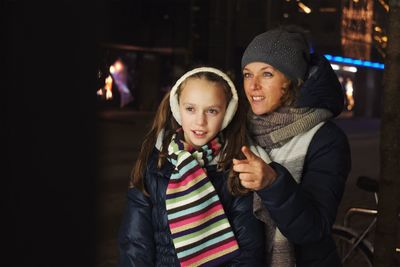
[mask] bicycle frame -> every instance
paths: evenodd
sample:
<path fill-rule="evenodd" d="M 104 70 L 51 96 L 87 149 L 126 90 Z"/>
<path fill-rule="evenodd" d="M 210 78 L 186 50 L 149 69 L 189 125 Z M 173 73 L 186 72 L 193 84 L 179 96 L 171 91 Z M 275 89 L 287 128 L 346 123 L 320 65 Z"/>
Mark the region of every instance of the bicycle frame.
<path fill-rule="evenodd" d="M 363 231 L 356 235 L 355 234 L 351 245 L 349 249 L 346 253 L 342 258 L 342 263 L 344 263 L 347 259 L 360 244 L 362 241 L 365 245 L 365 242 L 369 243 L 366 237 L 373 230 L 376 225 L 377 221 L 378 209 L 362 208 L 353 207 L 348 209 L 344 217 L 343 222 L 343 226 L 347 229 L 354 229 L 350 225 L 351 218 L 356 215 L 361 215 L 371 217 L 373 218 L 369 224 Z M 378 204 L 378 193 L 377 195 L 378 189 L 377 184 L 374 184 L 374 181 L 368 180 L 371 178 L 364 177 L 363 181 L 359 180 L 357 184 L 361 189 L 365 190 L 374 194 L 376 204 Z M 396 248 L 396 252 L 400 254 L 400 248 Z M 372 254 L 373 252 L 373 245 L 371 249 Z M 400 220 L 400 213 L 399 218 Z"/>

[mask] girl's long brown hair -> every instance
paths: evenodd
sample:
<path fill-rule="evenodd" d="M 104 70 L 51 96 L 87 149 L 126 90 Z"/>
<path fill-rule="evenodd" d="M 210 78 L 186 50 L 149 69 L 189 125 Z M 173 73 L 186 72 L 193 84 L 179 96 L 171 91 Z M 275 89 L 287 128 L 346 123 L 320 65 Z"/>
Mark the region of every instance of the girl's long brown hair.
<path fill-rule="evenodd" d="M 161 150 L 158 156 L 157 167 L 160 169 L 165 164 L 169 142 L 177 129 L 181 127 L 176 121 L 172 115 L 169 103 L 169 97 L 170 93 L 168 92 L 161 101 L 157 111 L 150 130 L 146 135 L 131 175 L 130 187 L 134 187 L 140 190 L 146 195 L 148 194 L 144 184 L 144 177 L 146 170 L 148 161 L 156 143 L 157 138 L 161 131 L 164 131 Z M 232 162 L 233 158 L 241 159 L 245 158 L 241 151 L 241 147 L 246 144 L 246 115 L 247 105 L 240 103 L 246 101 L 239 101 L 238 108 L 230 124 L 222 131 L 225 143 L 220 154 L 220 159 L 217 166 L 228 173 L 228 190 L 234 195 L 245 195 L 249 190 L 245 189 L 240 183 L 238 174 L 233 171 L 232 167 Z M 228 104 L 232 96 L 231 89 L 225 80 L 218 75 L 210 72 L 200 72 L 188 77 L 179 87 L 177 91 L 178 100 L 187 79 L 205 79 L 211 82 L 215 82 L 221 86 L 226 94 Z"/>

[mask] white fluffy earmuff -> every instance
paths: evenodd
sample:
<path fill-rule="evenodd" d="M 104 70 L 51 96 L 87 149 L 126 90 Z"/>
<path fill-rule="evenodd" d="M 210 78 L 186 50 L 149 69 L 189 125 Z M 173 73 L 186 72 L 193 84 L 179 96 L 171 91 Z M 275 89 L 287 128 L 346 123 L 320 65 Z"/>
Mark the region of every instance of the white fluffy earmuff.
<path fill-rule="evenodd" d="M 181 119 L 179 109 L 179 103 L 178 99 L 177 90 L 182 82 L 187 78 L 194 74 L 201 72 L 211 72 L 216 74 L 220 76 L 227 82 L 230 87 L 232 93 L 232 97 L 227 107 L 224 119 L 222 124 L 221 131 L 230 123 L 238 107 L 238 96 L 237 91 L 231 79 L 223 72 L 215 68 L 209 67 L 199 67 L 201 68 L 196 68 L 186 73 L 181 77 L 178 80 L 172 88 L 170 92 L 170 99 L 169 97 L 171 111 L 176 121 L 181 125 Z"/>

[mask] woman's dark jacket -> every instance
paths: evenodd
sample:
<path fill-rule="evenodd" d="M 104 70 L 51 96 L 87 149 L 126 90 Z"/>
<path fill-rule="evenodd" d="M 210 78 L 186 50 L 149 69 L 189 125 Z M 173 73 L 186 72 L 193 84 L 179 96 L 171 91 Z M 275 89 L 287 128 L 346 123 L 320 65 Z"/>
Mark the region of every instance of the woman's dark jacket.
<path fill-rule="evenodd" d="M 345 185 L 351 166 L 350 148 L 347 137 L 341 129 L 332 121 L 327 121 L 313 136 L 306 155 L 301 182 L 297 184 L 285 167 L 275 162 L 269 164 L 277 171 L 278 177 L 271 186 L 257 192 L 280 230 L 295 247 L 296 267 L 332 267 L 341 266 L 331 234 L 332 225 L 335 221 L 337 212 L 344 190 Z M 299 107 L 312 107 L 329 109 L 336 116 L 342 111 L 344 100 L 342 88 L 336 76 L 329 63 L 325 58 L 313 55 L 313 67 L 310 71 L 310 76 L 305 82 L 301 89 L 301 95 L 298 103 Z"/>
<path fill-rule="evenodd" d="M 145 186 L 150 196 L 148 197 L 135 188 L 129 189 L 127 205 L 118 239 L 120 255 L 118 266 L 141 266 L 145 267 L 156 266 L 180 266 L 170 234 L 165 203 L 167 185 L 173 169 L 172 165 L 168 162 L 160 169 L 156 168 L 158 150 L 154 149 L 149 161 L 148 167 L 145 176 Z M 227 175 L 222 172 L 217 172 L 215 166 L 206 167 L 208 176 L 218 194 L 239 245 L 240 255 L 224 266 L 264 266 L 264 245 L 263 224 L 252 215 L 252 205 L 253 195 L 251 194 L 241 197 L 234 197 L 227 191 Z"/>

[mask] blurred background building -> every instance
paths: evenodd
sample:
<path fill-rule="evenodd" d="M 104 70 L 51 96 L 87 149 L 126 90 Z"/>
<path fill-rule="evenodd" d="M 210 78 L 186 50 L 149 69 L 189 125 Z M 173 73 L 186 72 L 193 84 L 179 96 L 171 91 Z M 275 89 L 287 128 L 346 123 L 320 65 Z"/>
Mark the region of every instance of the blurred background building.
<path fill-rule="evenodd" d="M 99 88 L 97 92 L 99 108 L 130 108 L 143 111 L 154 111 L 157 107 L 162 95 L 167 92 L 177 78 L 189 68 L 202 64 L 218 67 L 228 72 L 237 83 L 241 83 L 240 61 L 243 50 L 255 35 L 278 25 L 297 24 L 308 31 L 315 51 L 325 55 L 330 61 L 342 84 L 347 99 L 343 116 L 380 117 L 382 81 L 386 45 L 388 40 L 386 32 L 386 20 L 388 9 L 387 0 L 325 0 L 321 1 L 303 0 L 172 0 L 165 1 L 153 0 L 111 0 L 105 2 L 106 18 L 104 23 L 104 36 L 99 48 Z M 123 82 L 116 83 L 115 64 L 123 68 L 126 76 Z"/>

